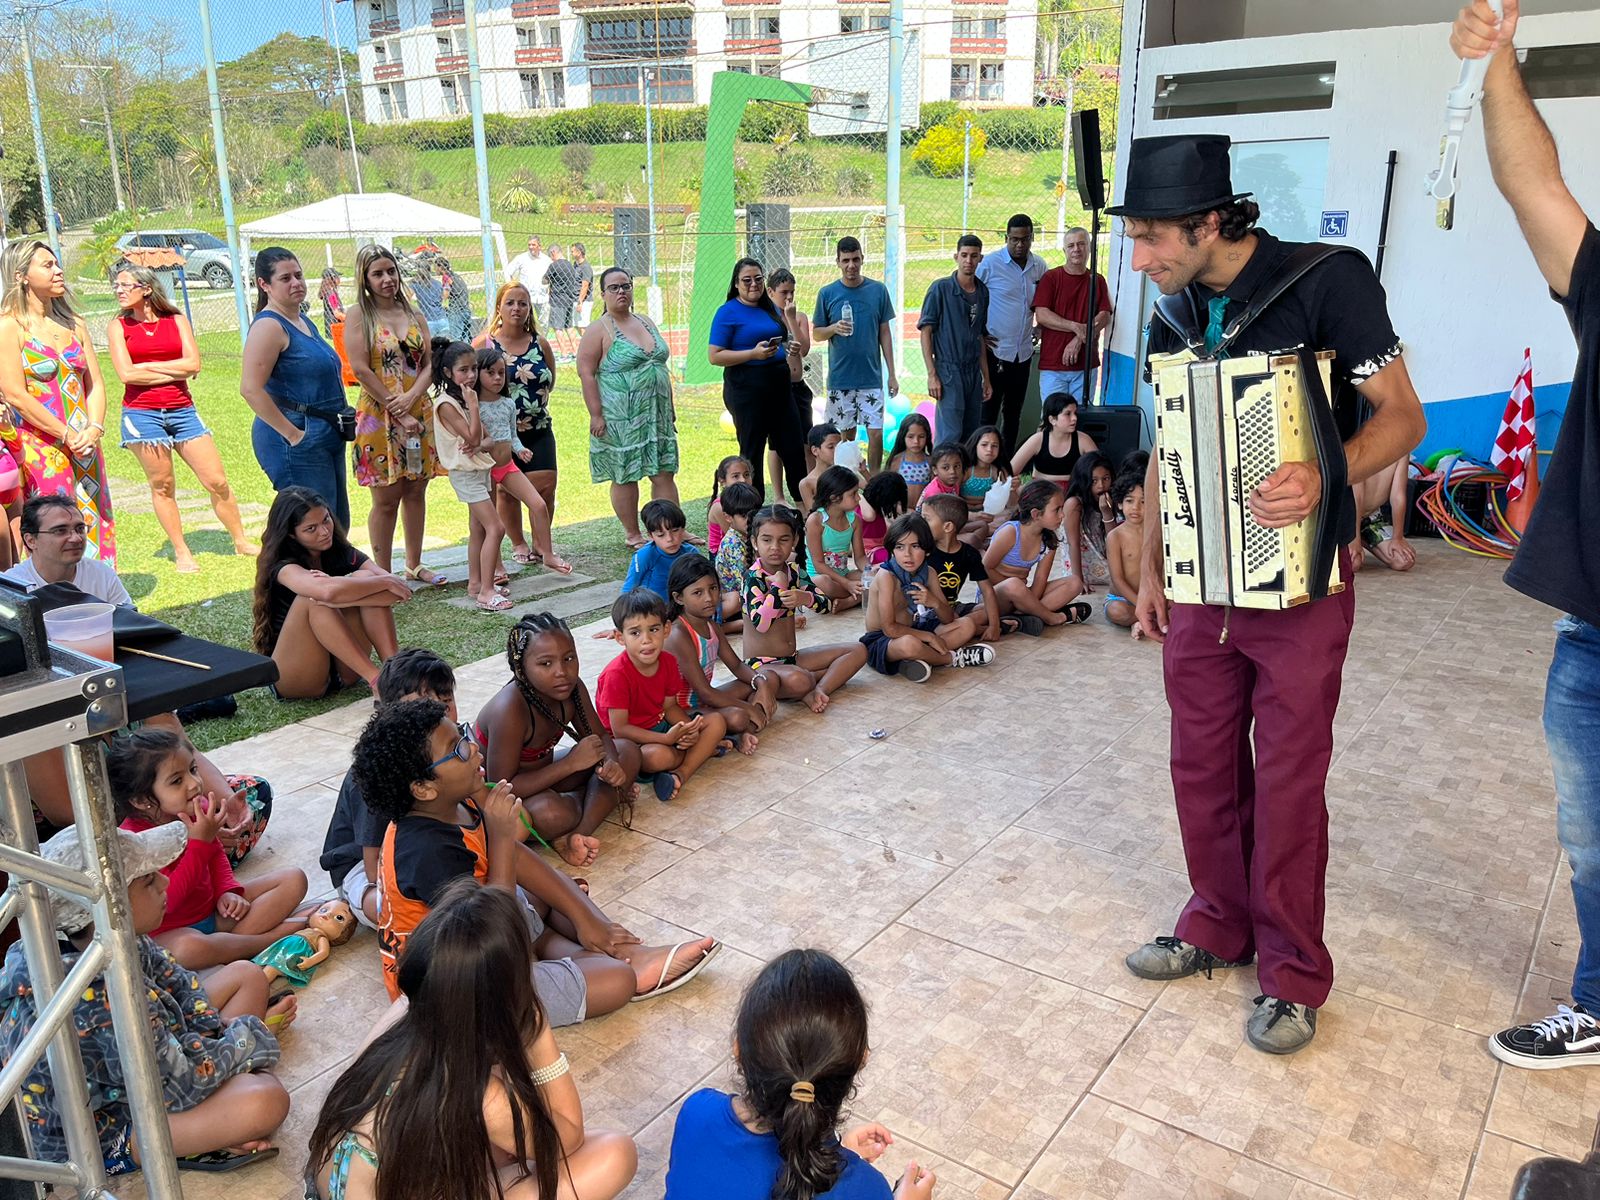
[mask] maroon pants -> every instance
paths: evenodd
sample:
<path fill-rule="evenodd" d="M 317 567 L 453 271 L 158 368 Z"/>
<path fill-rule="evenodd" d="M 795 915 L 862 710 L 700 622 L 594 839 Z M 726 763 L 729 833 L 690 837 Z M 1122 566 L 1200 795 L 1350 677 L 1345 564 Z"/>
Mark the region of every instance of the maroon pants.
<path fill-rule="evenodd" d="M 1258 978 L 1265 995 L 1320 1008 L 1332 986 L 1332 959 L 1323 941 L 1325 875 L 1328 851 L 1325 783 L 1332 750 L 1332 729 L 1354 612 L 1354 595 L 1347 574 L 1343 593 L 1281 612 L 1194 605 L 1172 606 L 1164 654 L 1166 691 L 1172 712 L 1171 776 L 1193 894 L 1178 921 L 1175 935 L 1228 961 L 1258 955 Z"/>

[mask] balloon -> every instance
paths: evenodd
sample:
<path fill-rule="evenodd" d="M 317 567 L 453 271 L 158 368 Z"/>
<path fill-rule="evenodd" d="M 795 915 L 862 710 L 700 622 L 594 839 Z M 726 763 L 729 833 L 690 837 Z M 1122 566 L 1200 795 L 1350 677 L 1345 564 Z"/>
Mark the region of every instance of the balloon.
<path fill-rule="evenodd" d="M 885 407 L 885 418 L 892 418 L 897 423 L 912 411 L 911 401 L 909 397 L 903 393 L 897 393 L 888 398 Z"/>
<path fill-rule="evenodd" d="M 917 414 L 922 416 L 928 421 L 933 433 L 930 444 L 937 444 L 938 440 L 936 409 L 934 402 L 930 399 L 918 405 L 915 410 Z"/>
<path fill-rule="evenodd" d="M 730 413 L 725 410 L 720 414 L 719 422 L 723 431 L 729 434 L 736 434 L 736 428 L 732 417 Z"/>

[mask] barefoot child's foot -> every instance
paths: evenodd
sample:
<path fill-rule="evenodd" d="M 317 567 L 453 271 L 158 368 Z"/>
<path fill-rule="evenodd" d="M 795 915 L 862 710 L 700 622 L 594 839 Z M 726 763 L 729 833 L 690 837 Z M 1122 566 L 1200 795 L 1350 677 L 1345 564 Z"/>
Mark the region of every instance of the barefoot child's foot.
<path fill-rule="evenodd" d="M 737 747 L 742 754 L 749 756 L 754 754 L 759 745 L 759 739 L 754 732 L 746 732 L 738 735 L 735 740 Z"/>
<path fill-rule="evenodd" d="M 633 1002 L 650 999 L 674 990 L 689 982 L 721 950 L 721 944 L 713 938 L 708 937 L 695 941 L 683 942 L 671 947 L 641 947 L 629 961 L 636 973 L 637 987 Z"/>
<path fill-rule="evenodd" d="M 819 688 L 815 688 L 803 697 L 803 703 L 815 713 L 819 714 L 823 713 L 830 703 L 830 697 Z"/>
<path fill-rule="evenodd" d="M 587 867 L 596 860 L 600 847 L 599 839 L 590 836 L 573 833 L 556 839 L 552 843 L 552 848 L 570 865 L 577 867 Z"/>
<path fill-rule="evenodd" d="M 260 547 L 254 543 L 247 540 L 240 542 L 235 542 L 234 547 L 235 554 L 242 556 L 255 557 L 259 555 L 260 551 Z"/>

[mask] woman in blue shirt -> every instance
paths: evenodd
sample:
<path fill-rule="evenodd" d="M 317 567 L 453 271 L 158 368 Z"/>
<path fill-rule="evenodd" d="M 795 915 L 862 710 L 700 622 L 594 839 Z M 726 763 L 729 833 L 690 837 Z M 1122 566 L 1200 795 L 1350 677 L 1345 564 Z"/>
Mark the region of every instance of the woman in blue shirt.
<path fill-rule="evenodd" d="M 787 348 L 793 337 L 767 291 L 764 269 L 754 258 L 745 257 L 736 262 L 727 300 L 714 315 L 709 337 L 708 358 L 713 365 L 724 367 L 724 404 L 734 421 L 740 454 L 753 464 L 753 485 L 765 496 L 764 463 L 768 444 L 779 455 L 794 501 L 800 503 L 799 482 L 805 477 L 804 434 L 791 397 Z"/>
<path fill-rule="evenodd" d="M 255 258 L 257 297 L 256 316 L 244 346 L 240 390 L 256 417 L 252 427 L 252 443 L 258 462 L 277 491 L 298 484 L 327 499 L 342 528 L 349 525 L 345 440 L 339 428 L 339 416 L 347 407 L 342 365 L 337 353 L 300 310 L 308 289 L 300 263 L 293 253 L 281 247 L 266 247 Z"/>

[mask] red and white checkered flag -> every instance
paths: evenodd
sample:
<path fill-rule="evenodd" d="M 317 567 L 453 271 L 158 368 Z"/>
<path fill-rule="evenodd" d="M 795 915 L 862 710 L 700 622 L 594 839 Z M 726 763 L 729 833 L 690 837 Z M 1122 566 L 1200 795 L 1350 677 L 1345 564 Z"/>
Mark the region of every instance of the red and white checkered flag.
<path fill-rule="evenodd" d="M 1526 481 L 1526 471 L 1536 443 L 1531 349 L 1525 349 L 1524 363 L 1510 395 L 1491 455 L 1491 465 L 1504 474 L 1508 481 L 1507 501 L 1514 501 L 1522 495 Z"/>

